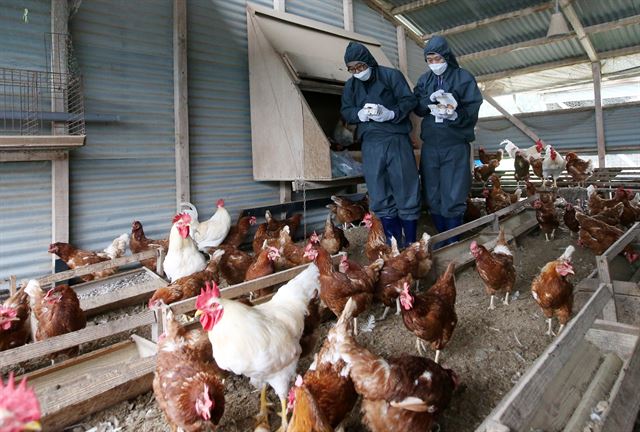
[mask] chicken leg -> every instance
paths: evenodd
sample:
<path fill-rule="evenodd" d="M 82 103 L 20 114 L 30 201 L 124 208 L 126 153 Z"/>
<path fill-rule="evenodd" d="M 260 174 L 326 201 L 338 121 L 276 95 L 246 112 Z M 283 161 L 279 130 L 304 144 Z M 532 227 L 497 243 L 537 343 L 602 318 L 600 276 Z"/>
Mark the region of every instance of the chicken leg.
<path fill-rule="evenodd" d="M 556 335 L 552 330 L 552 318 L 548 318 L 547 320 L 548 324 L 548 331 L 544 334 L 551 336 L 556 336 Z"/>
<path fill-rule="evenodd" d="M 509 305 L 509 292 L 507 292 L 503 301 L 503 304 L 508 305 Z"/>
<path fill-rule="evenodd" d="M 435 363 L 439 363 L 440 350 L 436 350 L 436 351 L 435 360 L 434 358 Z"/>
<path fill-rule="evenodd" d="M 261 390 L 260 401 L 260 408 L 259 412 L 256 417 L 257 425 L 256 430 L 261 427 L 266 428 L 266 430 L 269 430 L 268 409 L 269 404 L 266 397 L 267 386 L 264 384 Z"/>
<path fill-rule="evenodd" d="M 400 315 L 401 314 L 401 310 L 400 299 L 398 296 L 396 299 L 396 315 Z"/>
<path fill-rule="evenodd" d="M 281 413 L 278 415 L 282 418 L 282 422 L 280 428 L 276 431 L 279 432 L 286 432 L 288 424 L 287 415 L 287 400 L 285 399 L 281 399 Z"/>
<path fill-rule="evenodd" d="M 357 336 L 358 332 L 357 319 L 357 317 L 354 317 L 353 320 L 353 330 L 354 336 Z"/>
<path fill-rule="evenodd" d="M 495 308 L 494 301 L 494 295 L 491 295 L 490 304 L 489 308 L 487 309 L 492 310 L 496 309 Z"/>
<path fill-rule="evenodd" d="M 384 312 L 383 313 L 379 320 L 381 321 L 385 319 L 388 314 L 389 310 L 390 312 L 390 307 L 385 306 Z"/>
<path fill-rule="evenodd" d="M 561 324 L 558 331 L 558 334 L 560 334 L 565 326 L 565 324 Z"/>

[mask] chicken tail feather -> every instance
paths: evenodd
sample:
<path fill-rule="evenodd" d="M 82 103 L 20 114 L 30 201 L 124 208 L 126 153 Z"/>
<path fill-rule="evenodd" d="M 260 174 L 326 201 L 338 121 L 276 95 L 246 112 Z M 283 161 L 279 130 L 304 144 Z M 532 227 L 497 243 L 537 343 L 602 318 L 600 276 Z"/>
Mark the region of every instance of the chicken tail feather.
<path fill-rule="evenodd" d="M 575 249 L 575 247 L 571 245 L 569 245 L 564 252 L 559 258 L 559 260 L 570 261 L 571 261 L 573 253 L 574 253 Z"/>

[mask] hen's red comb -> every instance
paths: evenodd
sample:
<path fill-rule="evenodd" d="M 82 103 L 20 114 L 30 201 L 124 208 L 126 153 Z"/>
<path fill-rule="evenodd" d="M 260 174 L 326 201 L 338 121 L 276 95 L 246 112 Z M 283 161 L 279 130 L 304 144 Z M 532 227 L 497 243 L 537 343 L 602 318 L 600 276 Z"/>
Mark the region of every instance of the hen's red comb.
<path fill-rule="evenodd" d="M 196 299 L 196 308 L 199 310 L 204 310 L 207 306 L 207 304 L 211 298 L 220 298 L 220 291 L 216 282 L 215 281 L 209 282 L 208 280 L 205 284 L 205 288 L 201 290 L 200 295 Z"/>
<path fill-rule="evenodd" d="M 190 223 L 191 221 L 191 217 L 189 214 L 185 213 L 179 213 L 174 216 L 172 224 L 173 223 L 175 223 L 181 220 L 185 223 Z"/>
<path fill-rule="evenodd" d="M 219 199 L 217 202 L 217 207 L 224 207 L 225 204 L 224 199 Z"/>

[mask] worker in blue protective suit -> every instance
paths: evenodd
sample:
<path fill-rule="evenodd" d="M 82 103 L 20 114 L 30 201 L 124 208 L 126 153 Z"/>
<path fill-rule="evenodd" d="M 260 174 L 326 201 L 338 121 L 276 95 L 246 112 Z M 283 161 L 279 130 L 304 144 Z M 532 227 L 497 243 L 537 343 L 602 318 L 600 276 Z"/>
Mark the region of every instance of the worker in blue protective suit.
<path fill-rule="evenodd" d="M 417 102 L 415 97 L 401 72 L 395 69 L 379 65 L 366 47 L 358 42 L 350 42 L 345 52 L 344 60 L 348 70 L 353 75 L 345 84 L 342 96 L 341 114 L 348 123 L 358 125 L 357 134 L 362 143 L 363 171 L 369 195 L 370 210 L 381 219 L 388 242 L 393 235 L 401 246 L 416 241 L 417 222 L 420 214 L 420 186 L 417 168 L 412 146 L 409 136 L 412 126 L 409 117 Z M 401 237 L 404 231 L 404 243 Z"/>
<path fill-rule="evenodd" d="M 413 112 L 423 117 L 421 130 L 422 146 L 420 165 L 424 198 L 429 208 L 434 225 L 439 232 L 450 230 L 462 224 L 466 206 L 466 200 L 471 188 L 470 143 L 475 140 L 474 128 L 478 119 L 478 115 L 483 99 L 473 75 L 459 66 L 445 39 L 440 36 L 433 36 L 424 48 L 425 59 L 429 69 L 420 77 L 414 91 L 419 103 Z M 454 237 L 437 247 L 457 241 L 460 237 Z"/>

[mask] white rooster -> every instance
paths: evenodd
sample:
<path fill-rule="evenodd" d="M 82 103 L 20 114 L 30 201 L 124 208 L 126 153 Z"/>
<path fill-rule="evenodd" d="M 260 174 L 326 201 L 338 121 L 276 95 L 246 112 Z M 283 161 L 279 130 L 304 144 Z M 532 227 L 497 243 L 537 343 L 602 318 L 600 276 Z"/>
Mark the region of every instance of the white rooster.
<path fill-rule="evenodd" d="M 194 241 L 190 236 L 190 232 L 191 216 L 186 213 L 180 213 L 174 217 L 172 226 L 169 237 L 169 244 L 168 251 L 163 263 L 163 268 L 165 273 L 172 283 L 182 277 L 187 276 L 199 271 L 203 270 L 206 266 L 205 258 L 199 251 Z"/>
<path fill-rule="evenodd" d="M 198 213 L 196 207 L 188 202 L 180 204 L 187 209 L 182 210 L 191 216 L 192 221 L 191 224 L 193 231 L 192 236 L 201 251 L 211 247 L 217 247 L 223 242 L 229 232 L 232 224 L 230 215 L 224 206 L 224 200 L 220 198 L 217 202 L 217 210 L 208 221 L 198 222 Z"/>
<path fill-rule="evenodd" d="M 543 178 L 546 182 L 547 177 L 552 177 L 553 183 L 554 188 L 557 188 L 557 178 L 561 175 L 565 168 L 566 164 L 565 160 L 560 154 L 555 151 L 551 145 L 547 145 L 545 149 L 545 156 L 542 164 L 543 174 Z"/>
<path fill-rule="evenodd" d="M 531 157 L 535 159 L 538 159 L 542 157 L 543 144 L 541 140 L 536 141 L 534 145 L 521 151 L 514 143 L 507 139 L 504 139 L 500 144 L 500 146 L 505 145 L 505 151 L 509 154 L 511 158 L 515 158 L 515 152 L 520 150 L 522 155 L 527 161 Z"/>
<path fill-rule="evenodd" d="M 251 307 L 233 300 L 221 298 L 217 285 L 208 285 L 196 299 L 196 316 L 200 316 L 200 321 L 212 345 L 214 358 L 219 367 L 239 375 L 245 375 L 256 388 L 261 388 L 260 411 L 257 417 L 258 423 L 264 427 L 268 426 L 268 417 L 266 397 L 266 383 L 274 389 L 281 402 L 282 425 L 279 431 L 285 432 L 287 424 L 287 397 L 289 386 L 295 375 L 297 363 L 301 352 L 300 339 L 303 333 L 305 317 L 309 303 L 316 295 L 319 289 L 319 270 L 315 264 L 310 264 L 308 268 L 279 289 L 270 301 Z"/>
<path fill-rule="evenodd" d="M 113 240 L 111 244 L 101 252 L 97 252 L 98 256 L 105 258 L 115 259 L 124 255 L 129 244 L 129 236 L 126 232 L 121 235 Z"/>

